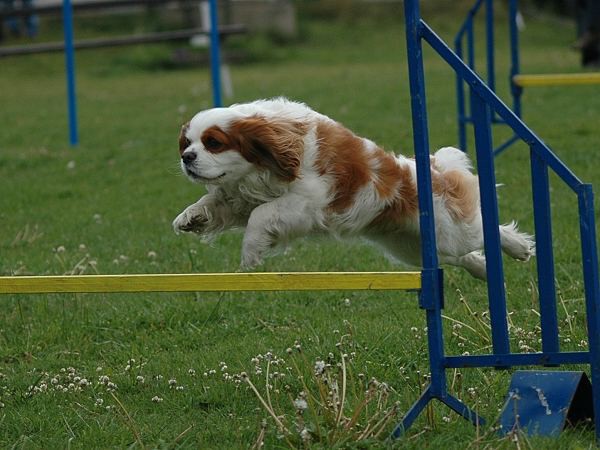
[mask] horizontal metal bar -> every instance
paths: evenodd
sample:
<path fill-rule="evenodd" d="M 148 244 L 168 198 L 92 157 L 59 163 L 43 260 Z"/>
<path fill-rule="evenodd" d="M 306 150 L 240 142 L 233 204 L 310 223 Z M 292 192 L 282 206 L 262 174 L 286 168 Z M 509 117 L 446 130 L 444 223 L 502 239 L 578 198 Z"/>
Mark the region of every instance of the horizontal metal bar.
<path fill-rule="evenodd" d="M 177 292 L 202 291 L 206 292 L 267 291 L 348 290 L 417 290 L 421 288 L 421 272 L 268 272 L 266 273 L 211 273 L 189 274 L 134 274 L 110 275 L 37 276 L 16 276 L 0 277 L 0 294 L 43 293 L 98 293 L 121 292 Z"/>
<path fill-rule="evenodd" d="M 100 1 L 94 1 L 76 2 L 72 5 L 73 11 L 83 11 L 103 9 L 127 8 L 133 6 L 143 6 L 148 7 L 168 4 L 179 5 L 172 0 L 102 0 Z M 61 4 L 20 7 L 9 9 L 7 8 L 0 10 L 0 19 L 11 17 L 18 17 L 27 16 L 33 14 L 59 14 L 62 10 L 62 2 Z"/>
<path fill-rule="evenodd" d="M 444 367 L 449 368 L 490 367 L 504 367 L 538 365 L 582 364 L 590 364 L 590 352 L 584 352 L 529 353 L 511 354 L 501 354 L 453 356 L 447 356 L 444 361 Z"/>
<path fill-rule="evenodd" d="M 526 87 L 547 86 L 570 85 L 577 85 L 600 84 L 600 73 L 596 72 L 592 73 L 540 74 L 521 74 L 513 76 L 513 81 L 517 86 Z"/>
<path fill-rule="evenodd" d="M 503 143 L 496 148 L 494 150 L 494 155 L 497 156 L 507 149 L 509 147 L 516 142 L 520 140 L 520 138 L 518 135 L 514 135 L 508 139 Z"/>
<path fill-rule="evenodd" d="M 185 40 L 197 35 L 207 35 L 209 31 L 202 29 L 185 29 L 181 30 L 169 31 L 134 35 L 122 36 L 107 38 L 99 38 L 80 40 L 74 42 L 74 49 L 87 49 L 155 43 L 167 41 Z M 0 47 L 0 57 L 15 56 L 44 53 L 60 52 L 64 51 L 64 41 L 4 47 Z M 247 28 L 243 25 L 222 25 L 219 30 L 220 36 L 245 33 Z"/>

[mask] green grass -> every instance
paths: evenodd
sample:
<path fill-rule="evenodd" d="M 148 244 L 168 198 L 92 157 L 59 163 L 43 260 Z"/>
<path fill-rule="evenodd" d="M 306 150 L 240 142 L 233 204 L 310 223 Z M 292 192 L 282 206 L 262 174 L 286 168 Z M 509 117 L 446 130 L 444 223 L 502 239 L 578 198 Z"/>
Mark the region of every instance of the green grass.
<path fill-rule="evenodd" d="M 389 385 L 383 408 L 396 404 L 400 415 L 406 412 L 425 384 L 428 370 L 425 324 L 413 293 L 323 293 L 168 294 L 3 296 L 0 304 L 0 448 L 248 448 L 261 440 L 261 421 L 266 418 L 265 448 L 287 448 L 273 420 L 239 374 L 244 371 L 264 397 L 266 360 L 260 359 L 260 376 L 252 359 L 269 351 L 283 359 L 270 392 L 274 408 L 292 430 L 291 445 L 303 446 L 293 423 L 299 420 L 292 403 L 303 389 L 318 398 L 319 379 L 312 375 L 315 360 L 330 361 L 335 368 L 346 352 L 348 390 L 346 415 L 350 417 L 363 399 L 371 377 Z M 203 68 L 168 69 L 171 47 L 153 46 L 80 52 L 77 56 L 81 145 L 71 150 L 67 143 L 62 55 L 50 55 L 5 59 L 0 76 L 0 274 L 221 272 L 238 270 L 241 236 L 232 232 L 206 247 L 191 236 L 174 236 L 170 224 L 175 215 L 203 193 L 179 174 L 176 142 L 180 124 L 211 103 L 208 71 Z M 231 66 L 235 95 L 229 102 L 282 95 L 305 102 L 393 151 L 412 154 L 412 136 L 402 15 L 397 10 L 376 22 L 348 17 L 341 21 L 304 21 L 300 41 L 279 47 L 258 36 L 230 44 L 250 52 L 250 63 Z M 593 87 L 527 89 L 524 100 L 524 117 L 582 180 L 598 185 L 600 98 Z M 575 196 L 553 176 L 552 195 L 562 348 L 580 350 L 586 339 Z M 586 448 L 594 444 L 593 431 L 571 429 L 556 440 L 517 436 L 518 443 L 498 437 L 487 427 L 477 430 L 440 405 L 434 403 L 431 424 L 422 416 L 405 437 L 392 446 L 404 448 L 511 448 Z M 445 270 L 447 354 L 488 352 L 490 344 L 485 285 L 452 267 Z M 300 240 L 287 252 L 268 259 L 260 270 L 389 270 L 394 268 L 372 249 L 356 242 Z M 523 72 L 579 71 L 578 56 L 567 47 L 575 34 L 572 24 L 549 17 L 527 17 L 527 28 L 521 35 Z M 506 260 L 505 264 L 513 349 L 539 350 L 534 262 L 522 264 Z M 524 230 L 532 231 L 528 151 L 521 143 L 497 159 L 501 220 L 517 219 Z M 425 52 L 432 148 L 456 143 L 454 76 L 430 50 Z M 470 369 L 449 373 L 449 389 L 494 422 L 511 378 L 508 371 Z M 396 420 L 395 415 L 379 437 L 352 444 L 348 432 L 313 439 L 313 448 L 380 448 Z M 430 18 L 444 38 L 451 38 L 461 15 L 444 13 Z M 326 410 L 317 419 L 308 414 L 301 419 L 324 430 L 334 430 Z M 508 66 L 501 22 L 498 43 L 500 74 Z M 363 428 L 381 411 L 371 403 L 358 420 Z"/>

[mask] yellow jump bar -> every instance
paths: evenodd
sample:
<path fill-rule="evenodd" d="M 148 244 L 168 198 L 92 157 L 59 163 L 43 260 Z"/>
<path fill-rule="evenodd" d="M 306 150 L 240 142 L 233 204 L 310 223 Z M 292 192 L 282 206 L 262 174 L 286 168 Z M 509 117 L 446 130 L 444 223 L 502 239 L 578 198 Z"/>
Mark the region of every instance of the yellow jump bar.
<path fill-rule="evenodd" d="M 516 75 L 512 78 L 515 84 L 522 87 L 545 86 L 570 85 L 579 85 L 600 84 L 600 72 L 594 73 L 582 73 L 560 74 L 547 74 L 525 75 Z"/>
<path fill-rule="evenodd" d="M 100 293 L 123 292 L 177 292 L 202 291 L 207 292 L 224 291 L 284 291 L 333 290 L 416 290 L 421 288 L 421 272 L 269 272 L 267 273 L 210 273 L 188 274 L 146 274 L 100 275 L 46 276 L 16 276 L 0 277 L 0 294 L 45 293 Z"/>

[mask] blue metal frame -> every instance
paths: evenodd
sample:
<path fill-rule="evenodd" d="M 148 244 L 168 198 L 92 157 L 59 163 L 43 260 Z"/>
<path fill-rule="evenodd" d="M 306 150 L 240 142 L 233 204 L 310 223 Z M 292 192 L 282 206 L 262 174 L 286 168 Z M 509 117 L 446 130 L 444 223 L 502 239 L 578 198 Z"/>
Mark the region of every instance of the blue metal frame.
<path fill-rule="evenodd" d="M 69 140 L 71 146 L 77 146 L 79 141 L 78 132 L 77 109 L 76 87 L 75 74 L 75 61 L 73 39 L 72 5 L 70 0 L 63 0 L 63 7 L 62 9 L 65 53 L 65 65 L 68 111 L 68 118 Z"/>
<path fill-rule="evenodd" d="M 469 68 L 475 71 L 475 46 L 474 19 L 485 4 L 486 61 L 487 84 L 494 93 L 496 91 L 495 54 L 494 0 L 477 0 L 471 9 L 455 37 L 454 42 L 455 53 L 464 61 L 463 50 L 463 43 L 466 39 L 468 51 L 466 62 Z M 513 76 L 519 73 L 518 36 L 517 22 L 518 6 L 518 0 L 509 0 L 509 14 L 510 26 L 509 30 L 510 42 L 511 66 L 509 82 L 513 99 L 512 109 L 519 118 L 521 117 L 521 102 L 522 88 L 513 83 Z M 472 112 L 468 113 L 466 103 L 464 91 L 464 81 L 457 75 L 456 87 L 457 95 L 457 114 L 459 145 L 463 151 L 467 151 L 468 147 L 466 129 L 468 124 L 474 124 L 475 116 Z M 519 136 L 515 134 L 502 143 L 494 150 L 494 154 L 498 155 L 519 140 Z M 490 120 L 492 124 L 505 124 L 504 120 L 496 116 L 495 111 L 492 110 Z"/>
<path fill-rule="evenodd" d="M 221 87 L 221 67 L 220 44 L 220 38 L 218 24 L 217 0 L 209 0 L 210 10 L 210 52 L 211 74 L 213 90 L 213 103 L 214 107 L 218 107 L 222 106 Z"/>
<path fill-rule="evenodd" d="M 76 88 L 75 59 L 73 32 L 73 17 L 71 0 L 63 0 L 62 14 L 63 20 L 66 83 L 67 93 L 69 142 L 71 146 L 77 146 L 79 142 Z M 217 0 L 209 0 L 210 9 L 210 51 L 211 73 L 213 96 L 213 104 L 216 108 L 222 106 L 220 39 L 218 23 Z"/>
<path fill-rule="evenodd" d="M 472 50 L 469 50 L 469 62 L 465 63 L 462 57 L 462 42 L 457 46 L 458 54 L 451 50 L 420 17 L 418 0 L 405 0 L 406 35 L 413 121 L 413 134 L 417 170 L 423 267 L 420 307 L 426 311 L 431 379 L 429 385 L 393 431 L 392 437 L 397 438 L 405 432 L 431 400 L 437 399 L 473 423 L 482 425 L 483 419 L 447 392 L 446 369 L 462 367 L 488 367 L 503 368 L 528 365 L 553 366 L 564 364 L 589 364 L 593 387 L 593 400 L 595 411 L 600 411 L 600 311 L 600 286 L 592 186 L 582 183 L 558 158 L 543 141 L 524 124 L 517 112 L 512 111 L 473 70 Z M 422 39 L 456 72 L 460 98 L 464 99 L 464 83 L 469 87 L 470 107 L 474 129 L 480 187 L 488 281 L 488 292 L 493 344 L 491 354 L 479 355 L 445 356 L 444 351 L 442 322 L 443 294 L 443 275 L 438 266 L 430 170 L 429 145 L 422 49 Z M 522 139 L 530 146 L 535 228 L 537 237 L 538 273 L 542 335 L 542 351 L 538 353 L 512 353 L 509 345 L 503 272 L 498 221 L 492 129 L 493 122 L 502 122 L 511 127 L 515 135 L 511 140 Z M 559 347 L 552 242 L 551 209 L 548 174 L 550 168 L 578 197 L 589 349 L 581 352 L 560 352 Z M 484 0 L 478 0 L 460 34 L 472 34 L 472 18 Z M 596 437 L 600 442 L 600 412 L 595 415 Z M 492 20 L 491 0 L 485 0 L 488 7 L 488 20 Z M 463 103 L 458 115 L 467 120 Z M 493 45 L 493 32 L 488 37 L 488 45 Z M 516 0 L 511 0 L 511 6 L 516 11 Z M 487 67 L 493 73 L 493 64 Z M 460 134 L 466 136 L 464 129 Z"/>

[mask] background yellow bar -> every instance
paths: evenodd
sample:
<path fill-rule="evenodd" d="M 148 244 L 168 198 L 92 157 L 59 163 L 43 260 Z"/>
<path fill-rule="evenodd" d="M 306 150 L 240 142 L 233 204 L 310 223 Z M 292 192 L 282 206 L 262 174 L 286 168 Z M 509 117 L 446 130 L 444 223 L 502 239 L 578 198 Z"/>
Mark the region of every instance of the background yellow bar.
<path fill-rule="evenodd" d="M 334 290 L 415 290 L 421 287 L 420 272 L 290 272 L 286 273 L 272 272 L 270 273 L 212 273 L 190 274 L 147 274 L 101 275 L 47 276 L 18 276 L 0 277 L 0 294 L 41 293 L 161 292 L 212 291 L 237 291 Z"/>
<path fill-rule="evenodd" d="M 572 74 L 549 74 L 527 75 L 516 75 L 512 78 L 515 84 L 522 87 L 533 86 L 544 86 L 567 85 L 598 84 L 600 84 L 600 73 L 574 73 Z"/>

